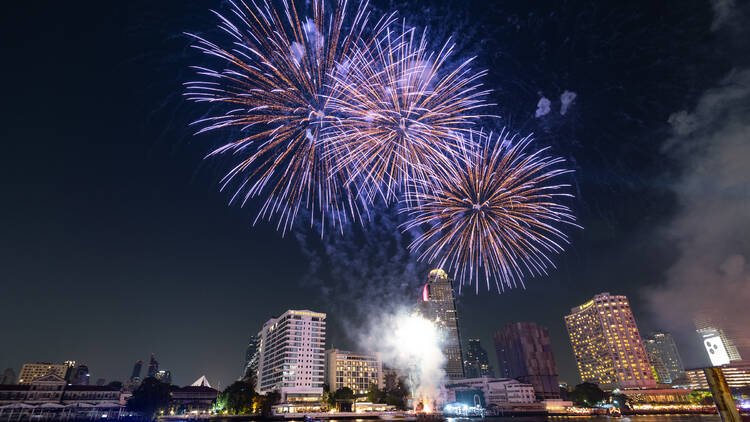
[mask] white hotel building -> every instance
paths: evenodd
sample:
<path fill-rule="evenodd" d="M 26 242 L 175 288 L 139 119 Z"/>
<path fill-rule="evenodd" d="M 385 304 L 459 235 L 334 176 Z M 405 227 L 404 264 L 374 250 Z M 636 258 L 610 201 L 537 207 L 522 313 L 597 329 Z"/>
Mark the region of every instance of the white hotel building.
<path fill-rule="evenodd" d="M 319 402 L 323 391 L 325 360 L 325 322 L 326 314 L 305 310 L 288 310 L 277 318 L 272 318 L 267 321 L 259 334 L 257 388 L 260 395 L 277 390 L 281 395 L 281 401 L 286 403 L 301 402 Z"/>

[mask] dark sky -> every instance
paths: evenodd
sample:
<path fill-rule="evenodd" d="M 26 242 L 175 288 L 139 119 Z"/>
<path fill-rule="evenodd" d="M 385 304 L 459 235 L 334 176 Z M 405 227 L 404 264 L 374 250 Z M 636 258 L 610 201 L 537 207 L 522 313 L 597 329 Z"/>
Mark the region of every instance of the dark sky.
<path fill-rule="evenodd" d="M 359 303 L 367 303 L 370 294 L 401 300 L 426 276 L 425 268 L 403 254 L 403 244 L 394 239 L 382 256 L 359 256 L 346 263 L 333 258 L 338 247 L 346 257 L 391 235 L 398 238 L 393 220 L 378 222 L 376 229 L 312 250 L 300 241 L 311 236 L 302 229 L 284 238 L 265 223 L 252 227 L 253 210 L 227 206 L 228 195 L 218 192 L 217 183 L 227 163 L 202 159 L 206 152 L 226 138 L 219 134 L 193 136 L 187 125 L 207 110 L 182 100 L 182 83 L 191 79 L 188 65 L 205 63 L 182 31 L 215 35 L 212 8 L 227 9 L 222 1 L 37 2 L 4 10 L 2 26 L 2 91 L 0 175 L 0 319 L 3 323 L 0 365 L 18 371 L 24 362 L 73 360 L 88 363 L 93 378 L 125 379 L 135 361 L 155 352 L 164 369 L 171 369 L 176 383 L 185 385 L 203 374 L 224 386 L 239 375 L 246 340 L 266 319 L 293 307 L 329 312 L 329 344 L 352 346 L 348 331 Z M 375 2 L 376 12 L 398 7 L 409 24 L 430 26 L 436 44 L 453 35 L 459 58 L 473 56 L 489 72 L 486 81 L 503 123 L 524 133 L 535 132 L 537 143 L 568 159 L 574 171 L 575 211 L 584 230 L 570 232 L 572 243 L 549 277 L 527 280 L 527 288 L 499 294 L 465 294 L 459 299 L 464 337 L 480 337 L 489 351 L 492 332 L 508 321 L 531 320 L 549 326 L 562 380 L 575 384 L 577 375 L 561 317 L 570 309 L 602 291 L 629 295 L 642 333 L 664 328 L 643 297 L 648 288 L 662 283 L 680 252 L 664 232 L 681 207 L 673 186 L 686 169 L 662 148 L 671 135 L 670 114 L 692 109 L 704 93 L 728 73 L 747 64 L 747 47 L 733 19 L 747 11 L 729 1 L 685 0 L 678 5 L 665 1 L 466 2 Z M 703 364 L 691 336 L 678 337 L 688 367 Z M 353 262 L 368 274 L 390 266 L 382 281 L 351 276 Z M 576 101 L 564 117 L 557 112 L 564 90 L 577 93 Z M 536 104 L 543 95 L 553 101 L 551 115 L 534 118 Z"/>

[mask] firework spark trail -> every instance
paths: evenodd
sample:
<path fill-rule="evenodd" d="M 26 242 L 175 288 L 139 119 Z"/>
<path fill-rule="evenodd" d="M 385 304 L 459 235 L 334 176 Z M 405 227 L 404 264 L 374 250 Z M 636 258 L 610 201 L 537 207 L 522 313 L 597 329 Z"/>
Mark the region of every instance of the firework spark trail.
<path fill-rule="evenodd" d="M 250 198 L 264 196 L 263 203 L 254 221 L 278 219 L 276 227 L 285 233 L 292 225 L 301 206 L 311 210 L 312 218 L 325 222 L 327 214 L 334 227 L 341 227 L 347 216 L 357 219 L 361 218 L 362 206 L 350 186 L 347 166 L 334 166 L 335 154 L 329 153 L 330 143 L 323 133 L 327 124 L 336 120 L 335 111 L 329 101 L 332 75 L 344 77 L 346 57 L 354 47 L 368 46 L 393 19 L 390 15 L 373 24 L 372 32 L 368 32 L 370 18 L 366 2 L 360 4 L 348 26 L 346 0 L 337 1 L 334 12 L 326 13 L 324 0 L 312 1 L 312 18 L 301 18 L 293 1 L 282 0 L 278 9 L 265 1 L 248 3 L 231 1 L 231 14 L 228 18 L 214 11 L 220 21 L 219 28 L 233 40 L 227 45 L 218 44 L 196 35 L 193 47 L 224 62 L 226 66 L 220 70 L 203 67 L 193 67 L 202 80 L 186 83 L 186 98 L 198 102 L 217 103 L 231 109 L 223 113 L 204 118 L 193 123 L 202 126 L 198 133 L 220 129 L 238 128 L 239 136 L 213 151 L 208 156 L 227 154 L 240 157 L 240 161 L 222 178 L 222 191 L 228 187 L 237 188 L 229 203 L 240 200 L 243 206 Z"/>
<path fill-rule="evenodd" d="M 414 29 L 403 25 L 396 32 L 388 28 L 371 47 L 353 49 L 349 65 L 352 70 L 344 76 L 336 75 L 334 89 L 330 100 L 347 118 L 332 125 L 332 147 L 328 153 L 338 158 L 337 168 L 349 169 L 349 182 L 356 181 L 367 201 L 372 202 L 379 195 L 387 203 L 397 200 L 400 192 L 404 191 L 407 201 L 411 203 L 411 195 L 405 187 L 411 185 L 410 181 L 424 178 L 429 169 L 444 169 L 450 166 L 451 153 L 462 138 L 454 135 L 465 131 L 479 118 L 478 109 L 491 105 L 484 101 L 490 91 L 481 89 L 480 79 L 487 71 L 473 72 L 470 66 L 474 58 L 463 61 L 453 69 L 446 70 L 446 62 L 453 52 L 453 44 L 449 41 L 436 53 L 428 50 L 426 32 L 419 36 Z"/>
<path fill-rule="evenodd" d="M 409 245 L 411 251 L 421 251 L 419 258 L 446 268 L 460 281 L 460 286 L 474 284 L 478 294 L 480 278 L 484 277 L 489 291 L 492 281 L 499 292 L 522 283 L 524 274 L 537 275 L 546 274 L 547 267 L 555 267 L 548 254 L 563 252 L 563 244 L 568 243 L 566 234 L 555 226 L 566 225 L 576 226 L 572 211 L 559 200 L 573 195 L 564 192 L 570 185 L 553 183 L 559 176 L 572 172 L 560 167 L 564 159 L 544 155 L 547 148 L 534 152 L 528 152 L 531 136 L 519 139 L 503 129 L 494 139 L 492 133 L 470 131 L 470 141 L 444 169 L 417 183 L 415 190 L 418 206 L 407 208 L 408 220 L 403 226 L 406 230 L 419 226 L 425 226 L 427 230 Z"/>

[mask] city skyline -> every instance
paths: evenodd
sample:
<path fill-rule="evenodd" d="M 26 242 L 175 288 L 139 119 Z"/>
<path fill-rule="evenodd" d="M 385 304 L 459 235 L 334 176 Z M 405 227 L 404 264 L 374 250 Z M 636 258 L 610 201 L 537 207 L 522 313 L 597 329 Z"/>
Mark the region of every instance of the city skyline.
<path fill-rule="evenodd" d="M 500 377 L 515 378 L 536 385 L 531 379 L 519 373 L 519 369 L 510 369 L 515 367 L 519 367 L 518 358 L 510 356 L 526 353 L 520 350 L 515 352 L 500 351 L 514 342 L 523 342 L 517 344 L 534 344 L 530 350 L 547 354 L 543 358 L 538 353 L 533 359 L 536 363 L 531 364 L 525 363 L 521 365 L 533 365 L 536 371 L 543 367 L 542 372 L 535 373 L 536 375 L 553 374 L 555 380 L 552 384 L 557 384 L 557 368 L 551 346 L 547 327 L 541 327 L 532 322 L 513 322 L 506 325 L 494 333 L 493 337 L 497 353 L 496 358 L 497 372 Z M 655 377 L 660 371 L 668 371 L 673 378 L 666 381 L 659 380 L 659 382 L 672 382 L 677 379 L 674 374 L 682 374 L 684 380 L 685 371 L 678 368 L 683 368 L 682 363 L 677 346 L 671 334 L 654 332 L 648 337 L 642 337 L 636 331 L 638 339 L 642 339 L 642 347 L 644 351 L 644 356 L 648 355 L 650 366 Z M 70 379 L 73 384 L 82 384 L 87 385 L 89 381 L 88 367 L 84 365 L 76 365 L 76 361 L 67 361 L 63 364 L 45 363 L 25 363 L 19 374 L 30 373 L 27 371 L 36 371 L 35 377 L 44 375 L 51 371 L 54 373 L 56 367 L 63 368 L 62 376 Z M 480 375 L 492 377 L 491 372 L 492 366 L 488 358 L 490 355 L 485 352 L 483 356 L 474 356 L 478 351 L 480 355 L 483 350 L 480 344 L 480 340 L 476 338 L 461 338 L 459 342 L 469 344 L 469 348 L 466 349 L 466 362 L 461 363 L 465 366 L 469 358 L 474 358 L 479 365 L 476 369 Z M 256 335 L 252 335 L 244 351 L 243 373 L 246 377 L 251 367 L 256 371 L 260 370 L 262 336 L 265 328 Z M 159 370 L 159 363 L 156 359 L 155 353 L 151 353 L 150 361 L 148 367 L 146 376 L 151 376 L 166 383 L 172 383 L 171 371 Z M 574 313 L 565 317 L 566 321 L 576 313 L 589 308 L 597 309 L 602 306 L 598 301 L 604 300 L 604 305 L 609 305 L 608 298 L 613 297 L 608 293 L 602 293 L 594 296 L 593 300 L 572 309 Z M 271 317 L 263 326 L 274 326 L 278 320 L 289 313 L 300 312 L 304 314 L 314 314 L 325 319 L 325 313 L 319 313 L 308 311 L 297 311 L 289 310 L 278 316 Z M 130 377 L 124 377 L 122 382 L 132 381 L 137 378 L 143 364 L 143 360 L 138 360 L 134 365 Z M 446 279 L 439 270 L 435 269 L 429 271 L 428 284 L 442 281 Z M 613 307 L 625 307 L 623 312 L 631 311 L 626 297 L 617 295 Z M 337 349 L 331 349 L 326 352 L 334 351 L 344 355 L 349 354 L 353 356 L 366 356 L 372 351 L 366 350 L 359 350 L 355 352 L 341 351 Z M 425 297 L 430 297 L 425 284 L 420 290 L 421 304 Z M 325 340 L 324 346 L 330 348 L 330 344 L 339 341 L 330 337 Z M 580 379 L 585 376 L 578 371 L 575 378 L 574 384 L 585 381 Z M 465 368 L 465 376 L 453 378 L 472 378 L 474 368 L 467 372 Z M 631 314 L 623 316 L 623 321 L 627 320 L 631 321 L 637 331 L 635 323 Z M 329 376 L 327 367 L 322 369 L 323 373 L 322 377 L 327 380 Z M 606 388 L 612 388 L 612 386 L 601 380 L 596 381 Z M 551 362 L 551 367 L 543 365 L 537 362 L 547 360 Z M 460 321 L 460 312 L 451 311 L 455 316 L 456 321 Z M 575 346 L 571 350 L 571 356 L 575 356 Z M 117 377 L 108 381 L 121 381 Z M 449 361 L 447 361 L 445 367 L 447 373 Z M 545 393 L 538 393 L 538 396 L 544 397 Z M 381 367 L 378 377 L 382 378 Z M 40 369 L 24 369 L 28 366 L 30 368 L 42 368 Z M 486 375 L 481 375 L 482 370 L 486 371 Z M 440 295 L 445 295 L 447 291 L 443 291 Z M 660 357 L 655 359 L 651 357 L 656 355 Z M 487 362 L 487 365 L 483 365 L 479 362 Z M 83 373 L 78 376 L 79 369 Z M 500 346 L 503 341 L 506 346 Z M 26 379 L 27 384 L 32 379 Z M 569 342 L 568 347 L 574 346 Z M 449 310 L 442 310 L 443 314 Z M 531 333 L 538 331 L 538 335 Z M 525 328 L 527 325 L 533 329 Z M 517 340 L 511 340 L 514 336 Z M 13 371 L 13 367 L 7 369 Z M 526 372 L 529 369 L 521 369 Z M 449 342 L 447 348 L 451 347 Z M 596 301 L 597 306 L 593 306 Z M 422 307 L 422 312 L 426 311 Z M 505 356 L 501 360 L 501 355 Z M 27 374 L 25 378 L 30 378 Z M 20 383 L 23 378 L 19 378 Z"/>
<path fill-rule="evenodd" d="M 215 64 L 189 47 L 195 41 L 185 32 L 208 38 L 220 35 L 210 9 L 226 15 L 230 5 L 212 0 L 184 2 L 135 0 L 102 6 L 92 2 L 56 3 L 40 8 L 15 3 L 5 11 L 3 55 L 13 60 L 0 71 L 7 84 L 2 105 L 2 192 L 0 252 L 1 320 L 8 323 L 0 364 L 19 373 L 24 363 L 75 361 L 86 364 L 91 378 L 124 381 L 132 375 L 133 363 L 154 353 L 176 384 L 184 385 L 204 374 L 223 387 L 239 375 L 249 337 L 270 317 L 285 309 L 314 309 L 329 315 L 327 333 L 336 348 L 357 350 L 356 332 L 370 316 L 392 305 L 413 305 L 434 262 L 423 262 L 407 248 L 420 231 L 403 231 L 404 215 L 378 201 L 371 205 L 364 223 L 324 231 L 301 209 L 295 226 L 282 235 L 274 224 L 257 217 L 258 198 L 231 201 L 231 189 L 219 191 L 229 161 L 205 160 L 207 152 L 226 144 L 230 134 L 198 134 L 190 123 L 207 116 L 205 107 L 184 101 L 185 84 L 196 79 L 191 67 Z M 487 4 L 454 0 L 435 2 L 370 1 L 372 17 L 398 8 L 400 21 L 428 31 L 434 48 L 450 39 L 456 43 L 452 59 L 459 63 L 474 57 L 472 71 L 487 73 L 481 81 L 499 119 L 480 123 L 488 129 L 534 134 L 534 149 L 548 147 L 550 156 L 564 157 L 571 197 L 569 205 L 582 229 L 571 230 L 563 254 L 552 256 L 547 274 L 528 278 L 502 294 L 472 291 L 473 285 L 457 286 L 461 339 L 476 338 L 488 349 L 494 331 L 508 323 L 528 320 L 547 327 L 561 380 L 575 385 L 578 375 L 562 316 L 602 291 L 627 296 L 641 333 L 671 332 L 687 369 L 707 365 L 706 352 L 696 332 L 694 313 L 709 310 L 711 321 L 746 359 L 748 329 L 726 319 L 748 320 L 748 243 L 747 130 L 750 76 L 744 21 L 750 7 L 740 1 L 719 13 L 708 0 L 685 0 L 678 9 L 656 2 L 633 5 L 589 1 Z M 66 48 L 50 48 L 50 39 Z"/>

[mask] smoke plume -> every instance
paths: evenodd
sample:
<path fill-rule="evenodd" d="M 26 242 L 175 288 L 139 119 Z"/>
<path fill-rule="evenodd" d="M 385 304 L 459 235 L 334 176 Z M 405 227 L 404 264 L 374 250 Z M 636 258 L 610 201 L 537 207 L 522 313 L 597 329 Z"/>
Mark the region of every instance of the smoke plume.
<path fill-rule="evenodd" d="M 663 327 L 688 333 L 694 330 L 693 321 L 697 316 L 724 330 L 728 336 L 733 337 L 746 359 L 750 357 L 750 302 L 750 69 L 732 71 L 715 87 L 705 92 L 692 111 L 681 111 L 670 116 L 673 135 L 665 145 L 663 150 L 667 156 L 681 164 L 681 175 L 672 187 L 679 203 L 679 211 L 667 228 L 667 234 L 679 252 L 677 260 L 667 271 L 665 284 L 647 293 L 651 307 Z"/>

